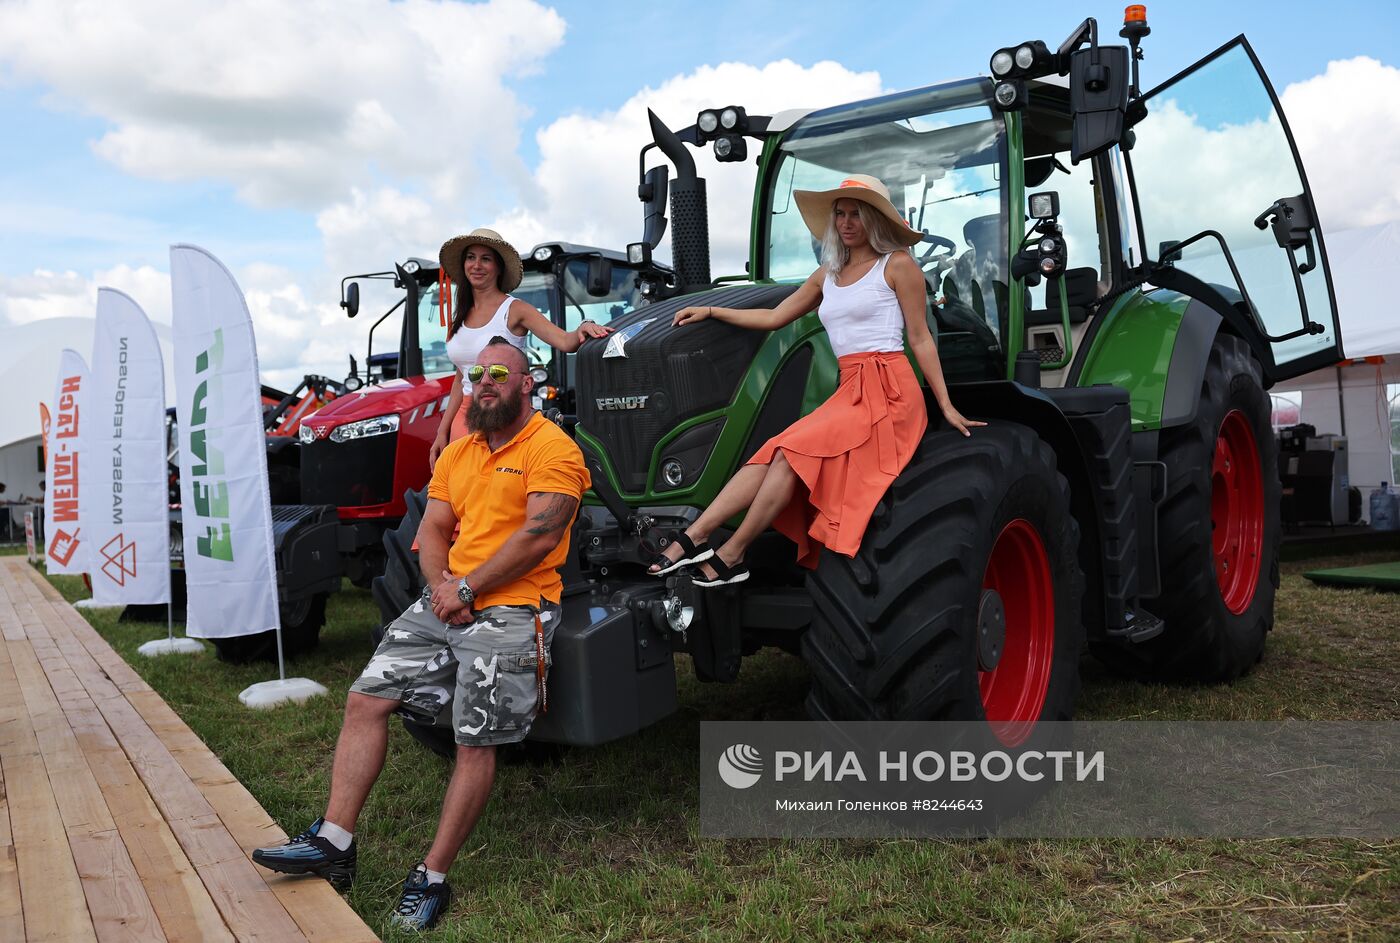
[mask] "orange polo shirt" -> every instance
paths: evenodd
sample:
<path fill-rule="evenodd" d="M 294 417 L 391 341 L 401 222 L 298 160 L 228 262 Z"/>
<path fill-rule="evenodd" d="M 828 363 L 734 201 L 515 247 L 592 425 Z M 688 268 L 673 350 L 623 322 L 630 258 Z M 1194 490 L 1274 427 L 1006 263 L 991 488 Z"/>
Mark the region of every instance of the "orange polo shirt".
<path fill-rule="evenodd" d="M 454 441 L 441 453 L 428 489 L 429 497 L 450 503 L 461 529 L 449 552 L 449 569 L 460 576 L 471 572 L 500 550 L 508 538 L 526 524 L 526 500 L 529 493 L 556 493 L 579 499 L 592 482 L 578 447 L 564 431 L 537 412 L 511 440 L 493 453 L 480 433 L 472 433 Z M 476 597 L 473 607 L 479 610 L 496 605 L 538 605 L 541 598 L 558 603 L 563 589 L 558 569 L 567 558 L 571 536 L 566 528 L 558 545 L 530 572 L 511 583 L 496 587 Z"/>

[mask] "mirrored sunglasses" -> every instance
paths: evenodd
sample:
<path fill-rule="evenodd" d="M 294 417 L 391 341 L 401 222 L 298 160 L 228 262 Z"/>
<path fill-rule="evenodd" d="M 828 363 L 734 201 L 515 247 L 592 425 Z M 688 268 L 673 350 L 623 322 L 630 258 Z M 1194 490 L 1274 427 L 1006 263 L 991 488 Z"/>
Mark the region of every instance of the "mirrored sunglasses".
<path fill-rule="evenodd" d="M 468 381 L 475 383 L 480 381 L 487 374 L 495 383 L 504 383 L 511 374 L 519 374 L 524 375 L 526 371 L 512 370 L 504 364 L 492 364 L 488 366 L 473 365 L 468 368 L 466 374 Z"/>

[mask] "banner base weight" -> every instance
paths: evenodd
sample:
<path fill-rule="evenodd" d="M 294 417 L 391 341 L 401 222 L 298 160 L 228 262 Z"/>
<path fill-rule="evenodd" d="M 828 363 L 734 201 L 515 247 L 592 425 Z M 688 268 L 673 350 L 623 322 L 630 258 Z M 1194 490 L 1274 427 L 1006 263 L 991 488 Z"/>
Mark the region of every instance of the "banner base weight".
<path fill-rule="evenodd" d="M 204 647 L 198 640 L 190 638 L 156 639 L 145 643 L 138 647 L 138 654 L 149 657 L 173 654 L 190 654 L 201 653 L 205 651 Z"/>
<path fill-rule="evenodd" d="M 243 690 L 239 695 L 239 699 L 245 706 L 255 709 L 271 708 L 287 702 L 301 703 L 312 697 L 327 693 L 327 689 L 318 683 L 306 678 L 287 678 L 256 683 Z"/>

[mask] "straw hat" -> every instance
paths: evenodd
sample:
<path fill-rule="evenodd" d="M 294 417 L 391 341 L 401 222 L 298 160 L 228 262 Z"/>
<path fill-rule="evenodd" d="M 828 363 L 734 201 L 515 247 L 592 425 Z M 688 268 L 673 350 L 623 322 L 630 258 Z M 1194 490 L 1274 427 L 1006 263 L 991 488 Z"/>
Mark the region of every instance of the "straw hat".
<path fill-rule="evenodd" d="M 852 174 L 845 178 L 837 188 L 823 191 L 795 190 L 793 194 L 804 221 L 818 241 L 824 238 L 830 218 L 832 204 L 839 199 L 851 199 L 865 204 L 878 211 L 891 222 L 895 239 L 908 247 L 922 241 L 923 234 L 910 228 L 891 201 L 888 188 L 876 177 L 863 174 Z"/>
<path fill-rule="evenodd" d="M 485 245 L 496 251 L 504 264 L 500 279 L 500 289 L 508 293 L 519 286 L 523 276 L 523 265 L 519 253 L 495 231 L 487 228 L 478 228 L 467 234 L 451 238 L 442 245 L 439 255 L 440 265 L 456 285 L 466 284 L 463 262 L 466 250 L 472 245 Z"/>

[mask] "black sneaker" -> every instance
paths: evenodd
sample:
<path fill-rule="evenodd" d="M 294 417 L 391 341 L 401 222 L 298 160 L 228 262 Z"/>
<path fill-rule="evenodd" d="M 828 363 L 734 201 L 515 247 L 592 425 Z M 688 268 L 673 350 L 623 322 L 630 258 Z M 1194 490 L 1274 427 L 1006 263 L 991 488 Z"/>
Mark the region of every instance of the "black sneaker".
<path fill-rule="evenodd" d="M 283 845 L 256 849 L 252 853 L 252 860 L 265 868 L 281 873 L 294 874 L 313 873 L 326 879 L 338 890 L 347 890 L 353 881 L 356 869 L 356 847 L 353 839 L 348 849 L 341 851 L 329 841 L 317 836 L 324 819 L 318 818 L 308 829 Z"/>
<path fill-rule="evenodd" d="M 451 898 L 451 888 L 447 882 L 429 883 L 424 862 L 420 862 L 412 868 L 403 885 L 403 890 L 394 914 L 390 918 L 391 925 L 404 929 L 415 930 L 430 930 L 438 921 L 449 906 Z"/>

